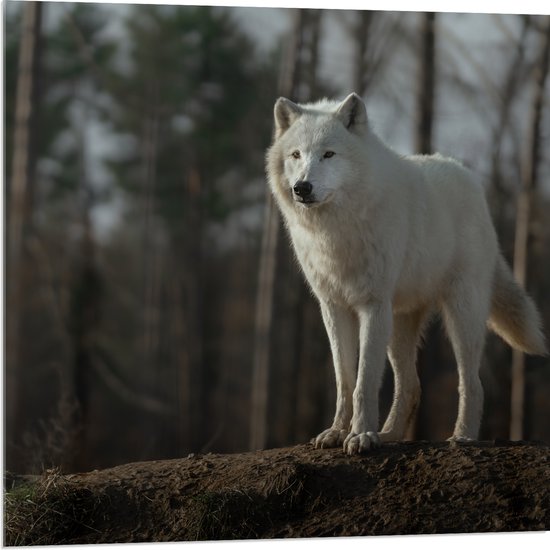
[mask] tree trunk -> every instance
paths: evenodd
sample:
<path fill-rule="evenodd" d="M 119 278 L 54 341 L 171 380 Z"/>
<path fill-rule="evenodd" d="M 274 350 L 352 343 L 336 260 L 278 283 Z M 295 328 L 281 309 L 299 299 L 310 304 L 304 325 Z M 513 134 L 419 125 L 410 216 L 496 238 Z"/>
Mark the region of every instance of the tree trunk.
<path fill-rule="evenodd" d="M 318 363 L 307 359 L 312 357 L 311 350 L 316 339 L 324 337 L 325 330 L 322 324 L 317 302 L 312 296 L 296 262 L 289 238 L 285 235 L 277 251 L 276 265 L 277 269 L 274 316 L 273 333 L 273 340 L 276 345 L 272 358 L 277 361 L 277 378 L 272 385 L 278 397 L 278 401 L 273 404 L 272 416 L 271 445 L 278 445 L 299 442 L 309 439 L 312 434 L 311 430 L 305 437 L 303 433 L 307 428 L 310 404 L 312 401 L 316 403 L 313 390 L 319 378 L 319 370 Z M 321 20 L 319 10 L 303 10 L 300 15 L 300 39 L 295 66 L 295 94 L 292 99 L 306 103 L 318 94 L 317 75 L 317 66 Z M 308 317 L 305 311 L 313 305 L 317 312 L 317 317 Z"/>
<path fill-rule="evenodd" d="M 545 85 L 549 70 L 550 42 L 550 16 L 546 17 L 545 31 L 541 32 L 540 55 L 540 60 L 535 70 L 535 86 L 529 132 L 522 170 L 522 189 L 518 197 L 513 268 L 515 277 L 520 284 L 525 287 L 527 280 L 527 267 L 529 240 L 529 227 L 532 198 L 537 184 L 538 168 L 540 157 L 541 137 L 541 124 L 545 95 Z M 521 352 L 513 349 L 512 370 L 510 440 L 520 440 L 524 438 L 525 355 Z"/>
<path fill-rule="evenodd" d="M 527 42 L 526 38 L 530 27 L 530 20 L 529 16 L 522 15 L 522 26 L 521 33 L 516 46 L 515 53 L 502 86 L 502 92 L 500 97 L 499 114 L 498 122 L 493 133 L 492 167 L 491 170 L 491 182 L 494 190 L 499 197 L 504 197 L 505 194 L 502 183 L 502 177 L 500 168 L 501 164 L 501 152 L 503 140 L 510 122 L 512 111 L 511 107 L 521 85 L 521 71 L 525 58 L 525 54 Z M 502 225 L 502 222 L 496 224 L 497 228 Z"/>
<path fill-rule="evenodd" d="M 420 87 L 418 99 L 417 152 L 424 154 L 430 154 L 432 150 L 435 88 L 435 34 L 436 14 L 430 12 L 422 15 L 422 47 L 420 61 Z"/>
<path fill-rule="evenodd" d="M 421 48 L 419 56 L 419 81 L 420 85 L 417 98 L 417 108 L 416 149 L 419 154 L 432 154 L 435 87 L 435 35 L 436 13 L 423 13 L 421 23 Z M 437 326 L 432 325 L 429 329 L 429 337 L 425 346 L 418 354 L 417 362 L 419 373 L 426 374 L 441 361 L 440 336 Z M 417 439 L 419 430 L 425 430 L 426 426 L 422 426 L 422 404 L 416 417 L 410 424 L 406 435 L 407 439 Z"/>
<path fill-rule="evenodd" d="M 186 203 L 184 212 L 186 228 L 184 264 L 184 305 L 185 326 L 187 330 L 187 352 L 189 360 L 188 366 L 189 370 L 182 379 L 182 383 L 189 382 L 189 388 L 181 386 L 182 398 L 189 395 L 190 401 L 180 413 L 190 413 L 191 449 L 201 449 L 210 437 L 205 431 L 208 417 L 207 388 L 209 387 L 208 372 L 204 363 L 205 333 L 203 329 L 203 300 L 205 296 L 202 267 L 203 242 L 202 238 L 204 226 L 202 200 L 204 193 L 204 181 L 197 161 L 192 161 L 190 170 L 187 175 L 187 182 L 185 199 Z"/>
<path fill-rule="evenodd" d="M 256 305 L 255 336 L 252 380 L 250 439 L 249 443 L 250 451 L 265 448 L 267 430 L 268 376 L 269 371 L 270 339 L 272 321 L 275 263 L 279 229 L 279 214 L 272 196 L 268 191 L 265 213 L 265 217 L 261 249 L 259 275 Z"/>
<path fill-rule="evenodd" d="M 267 430 L 268 385 L 272 327 L 273 319 L 273 302 L 275 270 L 280 227 L 280 216 L 270 190 L 266 188 L 266 200 L 260 257 L 259 272 L 256 301 L 253 367 L 252 377 L 249 446 L 250 450 L 262 449 L 266 446 Z M 296 49 L 300 39 L 298 13 L 292 42 L 287 45 L 283 57 L 279 80 L 280 95 L 290 95 L 294 89 L 296 69 L 295 65 Z"/>
<path fill-rule="evenodd" d="M 38 134 L 36 111 L 39 64 L 38 60 L 42 5 L 38 2 L 26 2 L 23 8 L 23 17 L 19 57 L 15 121 L 12 179 L 9 183 L 9 201 L 7 245 L 6 294 L 7 309 L 6 322 L 6 394 L 7 398 L 6 427 L 8 441 L 12 442 L 18 430 L 18 404 L 20 369 L 20 343 L 19 338 L 23 291 L 22 279 L 24 270 L 24 249 L 25 237 L 31 217 L 31 201 L 35 164 L 32 144 Z"/>
<path fill-rule="evenodd" d="M 149 112 L 144 114 L 143 147 L 143 186 L 142 190 L 143 210 L 143 265 L 144 269 L 143 310 L 143 329 L 141 347 L 144 361 L 150 364 L 153 360 L 154 353 L 157 348 L 158 334 L 158 270 L 159 256 L 155 239 L 157 235 L 155 219 L 156 219 L 156 172 L 158 132 L 159 123 L 157 110 L 158 96 L 157 84 L 152 82 L 148 94 L 148 102 L 151 106 Z"/>
<path fill-rule="evenodd" d="M 279 221 L 279 213 L 268 189 L 266 199 L 265 218 L 260 255 L 260 262 L 256 304 L 255 337 L 251 397 L 251 420 L 249 445 L 252 450 L 265 448 L 267 435 L 268 386 L 272 328 L 273 322 L 273 301 L 275 273 L 277 262 L 279 233 L 281 229 Z M 295 100 L 302 101 L 314 92 L 316 78 L 314 66 L 317 62 L 320 21 L 319 11 L 296 10 L 293 37 L 284 53 L 279 80 L 279 95 L 288 96 Z M 309 66 L 304 59 L 305 45 L 308 44 Z"/>
<path fill-rule="evenodd" d="M 357 25 L 355 27 L 355 47 L 356 57 L 354 65 L 353 88 L 358 95 L 364 95 L 368 87 L 368 61 L 367 57 L 369 49 L 369 33 L 374 15 L 372 11 L 363 10 L 358 13 Z"/>
<path fill-rule="evenodd" d="M 71 326 L 74 351 L 73 360 L 68 366 L 69 373 L 62 377 L 61 403 L 76 404 L 76 411 L 67 411 L 69 417 L 60 419 L 67 424 L 67 431 L 71 439 L 69 443 L 72 456 L 64 458 L 69 462 L 72 471 L 81 471 L 89 467 L 88 429 L 90 424 L 91 376 L 95 360 L 96 338 L 100 317 L 101 277 L 96 265 L 97 255 L 91 216 L 91 210 L 93 205 L 92 190 L 88 182 L 86 156 L 87 147 L 85 130 L 88 116 L 85 106 L 82 121 L 77 129 L 79 148 L 79 187 L 82 227 L 82 236 L 79 244 L 78 263 L 75 273 L 71 299 Z"/>
<path fill-rule="evenodd" d="M 61 397 L 71 403 L 76 400 L 77 409 L 75 419 L 77 424 L 70 427 L 69 434 L 74 434 L 75 440 L 72 444 L 74 458 L 71 471 L 80 471 L 90 467 L 88 448 L 88 430 L 90 422 L 90 396 L 91 372 L 93 368 L 95 351 L 95 343 L 99 320 L 99 303 L 101 291 L 101 282 L 95 261 L 96 256 L 94 239 L 92 234 L 88 210 L 84 214 L 84 233 L 80 247 L 80 266 L 76 274 L 76 281 L 73 290 L 73 330 L 74 346 L 73 383 L 74 395 L 69 395 L 64 391 Z M 67 418 L 63 421 L 71 422 L 72 418 Z"/>

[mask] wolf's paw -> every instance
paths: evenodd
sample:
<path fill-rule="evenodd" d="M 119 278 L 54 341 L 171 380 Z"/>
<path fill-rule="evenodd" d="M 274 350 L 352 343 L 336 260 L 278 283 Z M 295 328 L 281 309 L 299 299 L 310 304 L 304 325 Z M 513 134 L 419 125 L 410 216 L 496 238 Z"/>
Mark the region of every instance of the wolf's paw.
<path fill-rule="evenodd" d="M 349 432 L 347 430 L 334 428 L 330 428 L 320 433 L 316 438 L 312 439 L 312 443 L 314 444 L 316 449 L 331 448 L 341 446 Z"/>
<path fill-rule="evenodd" d="M 451 446 L 466 445 L 471 444 L 476 442 L 476 440 L 475 439 L 463 436 L 457 436 L 453 435 L 447 439 Z"/>
<path fill-rule="evenodd" d="M 357 434 L 351 431 L 346 438 L 343 445 L 344 452 L 350 455 L 364 453 L 370 449 L 380 447 L 381 442 L 377 432 L 369 431 L 369 432 Z"/>

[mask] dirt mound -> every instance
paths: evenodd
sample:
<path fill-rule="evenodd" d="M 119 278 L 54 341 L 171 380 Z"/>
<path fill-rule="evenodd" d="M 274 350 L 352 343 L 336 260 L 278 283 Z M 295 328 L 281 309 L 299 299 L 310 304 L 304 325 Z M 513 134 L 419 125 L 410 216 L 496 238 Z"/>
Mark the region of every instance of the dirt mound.
<path fill-rule="evenodd" d="M 5 543 L 12 545 L 204 540 L 299 537 L 446 533 L 541 530 L 550 530 L 550 447 L 537 443 L 483 442 L 459 446 L 447 443 L 410 442 L 386 445 L 363 456 L 347 457 L 340 449 L 316 450 L 309 445 L 232 455 L 192 455 L 183 459 L 128 464 L 101 471 L 63 476 L 49 471 L 39 478 L 7 481 Z"/>

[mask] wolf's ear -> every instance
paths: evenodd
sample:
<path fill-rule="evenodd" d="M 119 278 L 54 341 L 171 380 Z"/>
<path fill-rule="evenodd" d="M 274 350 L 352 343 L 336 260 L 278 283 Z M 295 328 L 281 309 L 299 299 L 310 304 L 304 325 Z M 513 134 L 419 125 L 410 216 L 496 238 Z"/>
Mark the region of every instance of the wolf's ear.
<path fill-rule="evenodd" d="M 289 128 L 302 113 L 302 109 L 298 105 L 283 97 L 280 97 L 276 102 L 274 108 L 275 132 L 275 137 L 278 138 Z"/>
<path fill-rule="evenodd" d="M 359 95 L 355 93 L 352 93 L 347 96 L 338 109 L 335 114 L 349 131 L 356 133 L 361 133 L 367 125 L 367 116 L 365 104 Z"/>

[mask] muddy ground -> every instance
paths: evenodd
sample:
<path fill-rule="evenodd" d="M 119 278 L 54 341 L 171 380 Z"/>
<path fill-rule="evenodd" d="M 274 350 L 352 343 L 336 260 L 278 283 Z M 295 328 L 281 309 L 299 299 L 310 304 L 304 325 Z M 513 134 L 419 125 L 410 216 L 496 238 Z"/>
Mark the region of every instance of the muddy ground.
<path fill-rule="evenodd" d="M 316 450 L 310 445 L 231 455 L 194 455 L 181 459 L 128 464 L 105 470 L 64 476 L 52 470 L 39 478 L 6 477 L 5 543 L 10 545 L 205 540 L 267 538 L 517 531 L 550 529 L 550 447 L 541 443 L 513 443 L 496 441 L 457 446 L 447 443 L 412 442 L 388 444 L 363 456 L 347 457 L 340 449 Z"/>

